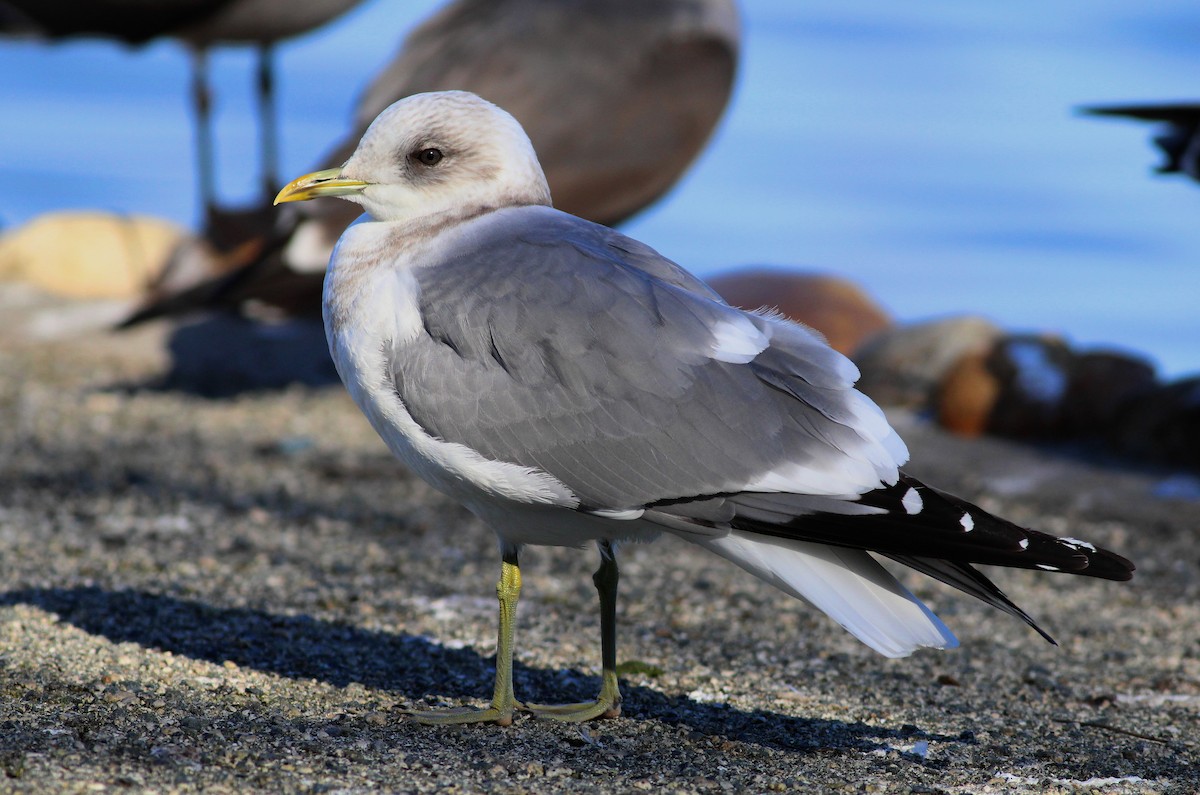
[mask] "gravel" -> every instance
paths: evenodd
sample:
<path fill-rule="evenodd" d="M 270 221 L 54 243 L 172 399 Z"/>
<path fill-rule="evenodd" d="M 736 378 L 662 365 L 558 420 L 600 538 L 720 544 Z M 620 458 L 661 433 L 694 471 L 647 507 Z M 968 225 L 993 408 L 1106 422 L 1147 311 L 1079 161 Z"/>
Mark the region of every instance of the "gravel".
<path fill-rule="evenodd" d="M 713 557 L 671 539 L 623 549 L 618 658 L 626 663 L 624 716 L 576 727 L 519 717 L 513 726 L 426 727 L 408 721 L 399 710 L 404 705 L 475 703 L 490 695 L 499 560 L 491 533 L 470 515 L 401 470 L 340 388 L 293 388 L 216 400 L 146 387 L 165 370 L 165 327 L 31 339 L 20 331 L 54 308 L 21 304 L 0 319 L 0 792 L 512 792 L 1183 793 L 1200 791 L 1200 488 L 1178 473 L 1131 468 L 1080 450 L 955 439 L 907 413 L 892 417 L 914 450 L 911 473 L 1027 525 L 1107 545 L 1138 563 L 1135 580 L 1122 584 L 1019 571 L 988 572 L 1061 643 L 1055 648 L 1009 617 L 917 575 L 904 578 L 959 633 L 962 648 L 891 661 L 877 656 L 819 614 Z M 516 674 L 517 697 L 545 701 L 586 699 L 598 686 L 598 618 L 590 577 L 595 551 L 531 549 L 524 556 Z"/>

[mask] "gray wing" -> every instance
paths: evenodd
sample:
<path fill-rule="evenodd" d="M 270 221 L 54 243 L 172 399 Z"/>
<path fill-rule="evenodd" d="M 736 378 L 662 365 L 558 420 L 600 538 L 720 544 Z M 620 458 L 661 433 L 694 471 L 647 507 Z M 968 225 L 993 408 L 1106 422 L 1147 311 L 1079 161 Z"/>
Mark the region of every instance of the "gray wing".
<path fill-rule="evenodd" d="M 544 207 L 505 211 L 507 219 L 446 255 L 444 263 L 416 271 L 425 332 L 393 356 L 394 386 L 416 421 L 432 435 L 465 445 L 490 458 L 541 469 L 565 483 L 588 508 L 622 509 L 699 495 L 738 491 L 773 472 L 814 471 L 820 493 L 852 495 L 874 487 L 897 463 L 875 437 L 892 433 L 871 423 L 875 406 L 850 388 L 854 367 L 804 328 L 742 312 L 718 301 L 698 280 L 647 247 L 610 230 Z M 746 342 L 737 335 L 742 330 L 772 335 L 771 345 L 752 358 L 716 349 Z"/>

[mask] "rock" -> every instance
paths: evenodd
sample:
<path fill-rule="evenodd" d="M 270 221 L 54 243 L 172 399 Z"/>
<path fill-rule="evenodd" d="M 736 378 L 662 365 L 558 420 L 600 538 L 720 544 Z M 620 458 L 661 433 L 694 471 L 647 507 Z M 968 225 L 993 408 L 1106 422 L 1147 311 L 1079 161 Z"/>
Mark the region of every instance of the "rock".
<path fill-rule="evenodd" d="M 1197 419 L 1187 414 L 1198 410 L 1187 402 L 1194 398 L 1200 406 L 1200 386 L 1193 397 L 1185 383 L 1171 388 L 1157 388 L 1154 368 L 1148 361 L 1131 355 L 1106 351 L 1075 353 L 1061 338 L 1045 335 L 1015 335 L 997 339 L 988 350 L 969 352 L 950 367 L 937 387 L 933 403 L 938 422 L 952 432 L 966 436 L 988 434 L 1027 439 L 1075 439 L 1107 441 L 1123 453 L 1186 464 L 1187 455 L 1200 462 L 1191 445 L 1178 443 L 1179 428 Z"/>
<path fill-rule="evenodd" d="M 961 436 L 974 437 L 982 435 L 988 431 L 988 423 L 1000 393 L 999 381 L 986 365 L 992 350 L 969 352 L 951 366 L 935 389 L 934 408 L 938 423 L 947 429 Z"/>
<path fill-rule="evenodd" d="M 1076 357 L 1062 339 L 1048 336 L 1016 335 L 996 339 L 989 349 L 969 352 L 949 367 L 935 390 L 934 409 L 939 423 L 949 430 L 964 436 L 977 436 L 987 433 L 1020 438 L 1047 438 L 1060 436 L 1064 433 L 1062 406 L 1068 387 L 1068 374 Z"/>
<path fill-rule="evenodd" d="M 820 332 L 837 351 L 850 355 L 867 339 L 892 325 L 891 316 L 856 284 L 836 276 L 807 272 L 758 268 L 746 268 L 722 274 L 708 280 L 710 286 L 732 305 L 752 310 L 764 307 L 776 308 L 785 315 Z"/>
<path fill-rule="evenodd" d="M 1155 368 L 1148 360 L 1128 354 L 1108 351 L 1096 351 L 1077 354 L 1070 370 L 1066 392 L 1063 401 L 1062 416 L 1065 427 L 1071 434 L 1090 436 L 1095 435 L 1108 436 L 1121 410 L 1132 401 L 1155 390 L 1157 385 Z"/>
<path fill-rule="evenodd" d="M 52 293 L 75 298 L 131 298 L 137 296 L 156 276 L 174 247 L 185 235 L 181 228 L 163 220 L 142 216 L 126 216 L 96 212 L 63 212 L 44 215 L 5 234 L 0 240 L 0 279 L 26 282 Z"/>
<path fill-rule="evenodd" d="M 958 316 L 948 318 L 893 327 L 875 336 L 857 351 L 854 358 L 862 373 L 858 387 L 880 404 L 913 408 L 924 408 L 929 405 L 935 390 L 951 366 L 966 355 L 990 350 L 994 341 L 1002 335 L 1001 330 L 988 320 L 974 316 Z"/>
<path fill-rule="evenodd" d="M 996 379 L 998 388 L 995 403 L 987 419 L 987 431 L 1004 436 L 1039 439 L 1063 436 L 1062 407 L 1075 355 L 1063 339 L 1052 336 L 1018 335 L 998 340 L 986 361 L 986 368 Z"/>
<path fill-rule="evenodd" d="M 1121 453 L 1164 463 L 1200 468 L 1200 376 L 1193 376 L 1157 388 L 1134 397 L 1119 410 L 1115 422 L 1108 435 L 1111 444 Z"/>
<path fill-rule="evenodd" d="M 1120 410 L 1136 398 L 1155 390 L 1155 368 L 1144 360 L 1120 353 L 1100 351 L 1077 354 L 1060 338 L 1044 335 L 1016 335 L 998 339 L 989 351 L 970 353 L 950 367 L 938 388 L 934 402 L 939 424 L 960 435 L 975 436 L 987 433 L 1010 437 L 1039 439 L 1108 437 Z"/>
<path fill-rule="evenodd" d="M 82 300 L 65 298 L 24 282 L 0 282 L 0 335 L 12 340 L 41 341 L 64 339 L 81 335 L 90 335 L 99 330 L 110 328 L 127 310 L 129 301 L 117 299 Z"/>

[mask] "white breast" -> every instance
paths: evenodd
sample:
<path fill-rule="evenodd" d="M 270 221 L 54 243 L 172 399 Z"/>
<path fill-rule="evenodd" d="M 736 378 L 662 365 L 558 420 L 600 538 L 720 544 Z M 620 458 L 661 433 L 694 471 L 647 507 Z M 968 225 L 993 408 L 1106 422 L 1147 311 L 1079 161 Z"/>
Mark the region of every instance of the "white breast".
<path fill-rule="evenodd" d="M 488 460 L 470 448 L 431 436 L 413 419 L 394 388 L 393 357 L 415 355 L 423 341 L 424 329 L 420 314 L 414 267 L 437 256 L 426 242 L 397 247 L 394 225 L 382 222 L 360 222 L 344 233 L 333 256 L 325 282 L 324 315 L 331 354 L 348 392 L 393 453 L 436 488 L 467 503 L 469 507 L 495 500 L 547 506 L 576 507 L 579 501 L 565 485 L 547 473 L 508 462 Z"/>

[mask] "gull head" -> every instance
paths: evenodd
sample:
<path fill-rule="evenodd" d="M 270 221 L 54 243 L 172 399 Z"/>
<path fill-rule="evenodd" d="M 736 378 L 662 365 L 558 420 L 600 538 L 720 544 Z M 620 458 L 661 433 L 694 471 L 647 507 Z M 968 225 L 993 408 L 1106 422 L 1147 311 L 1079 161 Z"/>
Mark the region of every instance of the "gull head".
<path fill-rule="evenodd" d="M 378 221 L 408 221 L 428 216 L 467 215 L 501 207 L 550 204 L 549 188 L 530 141 L 518 122 L 509 113 L 469 92 L 451 91 L 411 95 L 390 105 L 371 123 L 353 154 L 342 167 L 304 175 L 285 186 L 274 200 L 276 204 L 325 196 L 337 196 L 360 204 L 368 214 Z"/>

